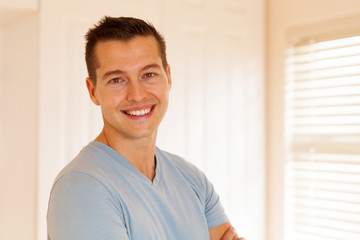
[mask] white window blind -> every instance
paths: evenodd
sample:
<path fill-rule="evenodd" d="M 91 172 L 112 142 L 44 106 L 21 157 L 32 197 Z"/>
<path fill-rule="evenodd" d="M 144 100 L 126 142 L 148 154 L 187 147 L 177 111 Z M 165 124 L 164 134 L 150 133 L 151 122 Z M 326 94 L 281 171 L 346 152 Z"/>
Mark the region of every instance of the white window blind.
<path fill-rule="evenodd" d="M 307 42 L 293 46 L 288 50 L 286 76 L 287 80 L 286 89 L 285 127 L 286 137 L 286 184 L 285 189 L 286 215 L 285 240 L 360 240 L 360 35 L 338 39 L 319 41 L 311 40 Z"/>

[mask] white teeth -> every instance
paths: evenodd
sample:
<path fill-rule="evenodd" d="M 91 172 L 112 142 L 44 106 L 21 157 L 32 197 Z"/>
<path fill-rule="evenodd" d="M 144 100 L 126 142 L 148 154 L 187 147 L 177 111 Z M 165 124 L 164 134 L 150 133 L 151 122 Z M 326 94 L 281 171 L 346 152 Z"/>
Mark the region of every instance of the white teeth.
<path fill-rule="evenodd" d="M 149 109 L 135 110 L 137 111 L 131 111 L 125 112 L 128 114 L 134 116 L 142 116 L 148 114 L 151 110 L 151 108 L 147 108 Z"/>

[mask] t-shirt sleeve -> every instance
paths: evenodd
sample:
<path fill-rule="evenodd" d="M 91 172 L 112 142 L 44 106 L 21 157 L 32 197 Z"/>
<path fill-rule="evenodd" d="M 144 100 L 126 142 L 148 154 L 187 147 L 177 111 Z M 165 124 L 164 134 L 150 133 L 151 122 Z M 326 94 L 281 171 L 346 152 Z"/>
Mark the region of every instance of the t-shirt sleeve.
<path fill-rule="evenodd" d="M 205 215 L 207 220 L 208 228 L 210 229 L 216 227 L 225 223 L 229 222 L 229 220 L 227 216 L 221 203 L 219 195 L 216 192 L 211 182 L 205 177 L 204 176 L 206 184 L 205 207 Z"/>
<path fill-rule="evenodd" d="M 83 173 L 71 172 L 58 179 L 54 185 L 50 196 L 47 219 L 48 240 L 91 240 L 99 239 L 114 240 L 122 239 L 127 240 L 129 239 L 124 222 L 122 210 L 109 190 L 99 181 L 94 177 Z"/>

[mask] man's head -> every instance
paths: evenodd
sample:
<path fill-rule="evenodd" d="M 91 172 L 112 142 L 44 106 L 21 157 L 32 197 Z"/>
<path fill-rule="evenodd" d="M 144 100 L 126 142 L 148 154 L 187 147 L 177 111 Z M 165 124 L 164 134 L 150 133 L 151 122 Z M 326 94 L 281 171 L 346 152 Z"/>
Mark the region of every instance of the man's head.
<path fill-rule="evenodd" d="M 171 84 L 170 66 L 166 63 L 165 44 L 163 39 L 152 26 L 139 19 L 129 18 L 106 18 L 101 20 L 99 24 L 88 32 L 87 39 L 86 59 L 89 71 L 89 78 L 85 79 L 90 97 L 94 104 L 101 106 L 104 123 L 104 131 L 118 139 L 155 141 L 158 127 L 166 112 Z"/>
<path fill-rule="evenodd" d="M 98 64 L 96 56 L 96 47 L 98 42 L 102 42 L 112 40 L 118 40 L 127 42 L 138 36 L 145 36 L 143 37 L 151 36 L 155 37 L 158 46 L 159 54 L 162 60 L 162 65 L 165 70 L 168 66 L 166 55 L 166 46 L 164 38 L 160 34 L 152 25 L 140 19 L 133 18 L 129 17 L 123 17 L 115 18 L 106 16 L 100 20 L 98 24 L 93 28 L 88 31 L 85 37 L 86 39 L 86 54 L 85 52 L 86 61 L 89 77 L 93 82 L 96 86 L 96 70 L 99 64 Z"/>

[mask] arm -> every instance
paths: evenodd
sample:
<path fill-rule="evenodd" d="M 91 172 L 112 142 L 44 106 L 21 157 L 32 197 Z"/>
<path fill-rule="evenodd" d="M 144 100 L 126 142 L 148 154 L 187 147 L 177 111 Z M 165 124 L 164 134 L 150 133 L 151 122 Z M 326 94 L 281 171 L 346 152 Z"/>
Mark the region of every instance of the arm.
<path fill-rule="evenodd" d="M 220 225 L 209 230 L 210 240 L 246 240 L 243 238 L 239 238 L 235 230 L 228 221 L 227 223 Z"/>
<path fill-rule="evenodd" d="M 95 178 L 85 174 L 77 173 L 69 173 L 61 178 L 54 186 L 51 194 L 47 216 L 48 234 L 48 239 L 55 240 L 65 239 L 68 240 L 86 240 L 105 239 L 107 240 L 128 239 L 127 232 L 122 217 L 122 213 L 108 190 L 98 181 Z"/>

